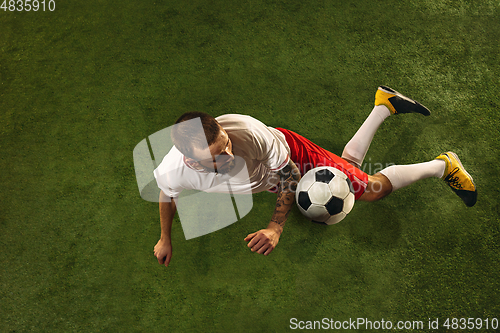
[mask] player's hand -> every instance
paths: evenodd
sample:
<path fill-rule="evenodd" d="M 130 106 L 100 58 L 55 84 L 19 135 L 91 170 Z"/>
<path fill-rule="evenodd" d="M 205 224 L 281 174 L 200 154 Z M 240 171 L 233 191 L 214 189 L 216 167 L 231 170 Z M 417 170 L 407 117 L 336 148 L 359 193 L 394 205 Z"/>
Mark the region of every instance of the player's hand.
<path fill-rule="evenodd" d="M 278 228 L 269 228 L 259 230 L 254 233 L 248 235 L 244 240 L 249 242 L 247 246 L 251 249 L 252 252 L 256 252 L 262 254 L 266 256 L 270 254 L 276 246 L 279 240 L 281 232 Z"/>
<path fill-rule="evenodd" d="M 163 263 L 166 267 L 168 266 L 171 259 L 172 253 L 172 247 L 170 242 L 160 239 L 154 248 L 154 254 L 157 258 L 159 264 L 163 265 Z"/>

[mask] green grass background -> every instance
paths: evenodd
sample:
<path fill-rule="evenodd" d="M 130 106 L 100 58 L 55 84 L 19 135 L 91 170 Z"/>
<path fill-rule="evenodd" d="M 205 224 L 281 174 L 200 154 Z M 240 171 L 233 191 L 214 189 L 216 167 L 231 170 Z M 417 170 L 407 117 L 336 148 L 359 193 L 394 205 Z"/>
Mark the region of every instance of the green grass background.
<path fill-rule="evenodd" d="M 500 81 L 500 2 L 491 0 L 337 1 L 72 1 L 57 1 L 55 12 L 0 12 L 0 332 L 290 332 L 289 319 L 309 320 L 363 318 L 374 320 L 422 320 L 427 326 L 428 318 L 500 318 L 499 135 Z M 255 195 L 253 211 L 240 221 L 217 232 L 186 242 L 177 217 L 173 227 L 174 256 L 168 269 L 158 264 L 152 252 L 160 233 L 158 205 L 141 199 L 136 185 L 132 154 L 134 146 L 147 136 L 170 125 L 185 111 L 199 110 L 216 116 L 227 113 L 249 114 L 270 126 L 290 128 L 338 155 L 372 109 L 376 87 L 386 83 L 431 108 L 432 117 L 408 116 L 390 118 L 380 127 L 365 161 L 404 164 L 429 160 L 448 149 L 457 152 L 479 187 L 479 201 L 469 209 L 438 179 L 426 179 L 375 203 L 359 202 L 346 219 L 336 226 L 324 227 L 307 222 L 294 207 L 277 248 L 267 257 L 251 253 L 242 238 L 268 225 L 276 197 L 268 192 Z"/>

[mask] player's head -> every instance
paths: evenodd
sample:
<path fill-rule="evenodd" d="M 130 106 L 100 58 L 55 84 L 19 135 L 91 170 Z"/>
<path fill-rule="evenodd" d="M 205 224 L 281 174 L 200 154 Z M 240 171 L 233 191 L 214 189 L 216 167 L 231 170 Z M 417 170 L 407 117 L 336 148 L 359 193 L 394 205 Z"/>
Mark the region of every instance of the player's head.
<path fill-rule="evenodd" d="M 203 112 L 187 112 L 178 118 L 172 130 L 172 140 L 177 149 L 186 157 L 186 161 L 192 166 L 196 168 L 211 172 L 227 173 L 234 167 L 235 163 L 232 148 L 232 144 L 227 133 L 213 117 Z M 199 121 L 187 121 L 199 118 L 204 131 L 200 130 Z"/>

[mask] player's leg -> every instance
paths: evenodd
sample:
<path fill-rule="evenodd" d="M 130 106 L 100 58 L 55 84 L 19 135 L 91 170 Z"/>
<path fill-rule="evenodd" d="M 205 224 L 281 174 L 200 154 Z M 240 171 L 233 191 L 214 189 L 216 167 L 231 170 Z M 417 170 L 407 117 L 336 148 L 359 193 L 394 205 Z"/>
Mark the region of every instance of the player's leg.
<path fill-rule="evenodd" d="M 363 161 L 368 150 L 375 133 L 384 120 L 391 115 L 389 109 L 384 105 L 376 105 L 368 117 L 349 142 L 345 146 L 341 157 L 359 168 Z"/>
<path fill-rule="evenodd" d="M 379 172 L 373 175 L 368 175 L 368 183 L 366 189 L 358 200 L 371 202 L 379 200 L 389 195 L 393 190 L 392 184 L 388 178 Z"/>
<path fill-rule="evenodd" d="M 370 201 L 376 201 L 403 187 L 407 186 L 421 179 L 432 177 L 441 177 L 450 187 L 464 202 L 467 206 L 471 207 L 477 202 L 477 190 L 472 178 L 465 169 L 455 153 L 449 152 L 438 156 L 435 160 L 423 163 L 408 165 L 394 165 L 389 167 L 374 175 L 369 177 L 367 188 L 359 200 Z"/>
<path fill-rule="evenodd" d="M 375 97 L 375 106 L 368 117 L 350 141 L 346 145 L 342 154 L 342 158 L 348 161 L 359 168 L 362 163 L 373 138 L 375 133 L 384 120 L 392 114 L 415 113 L 420 113 L 426 115 L 430 115 L 430 111 L 426 107 L 388 87 L 384 86 L 380 86 L 377 91 Z"/>
<path fill-rule="evenodd" d="M 374 201 L 379 200 L 393 192 L 401 188 L 409 185 L 421 179 L 432 177 L 442 177 L 445 170 L 445 162 L 441 160 L 434 160 L 432 161 L 423 163 L 407 165 L 393 165 L 386 168 L 372 176 L 369 176 L 369 182 L 364 194 L 360 198 L 360 200 L 369 201 Z"/>

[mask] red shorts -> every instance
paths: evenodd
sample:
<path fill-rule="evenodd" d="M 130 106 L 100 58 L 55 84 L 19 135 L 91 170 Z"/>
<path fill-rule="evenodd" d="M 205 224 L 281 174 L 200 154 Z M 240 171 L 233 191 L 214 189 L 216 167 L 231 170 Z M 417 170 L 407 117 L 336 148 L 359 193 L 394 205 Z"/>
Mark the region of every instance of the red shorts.
<path fill-rule="evenodd" d="M 368 174 L 359 169 L 338 156 L 320 147 L 297 133 L 281 128 L 275 128 L 283 133 L 290 148 L 292 161 L 297 165 L 302 176 L 303 175 L 312 168 L 324 166 L 331 166 L 345 173 L 352 183 L 355 193 L 355 199 L 357 200 L 364 192 L 368 183 Z"/>

